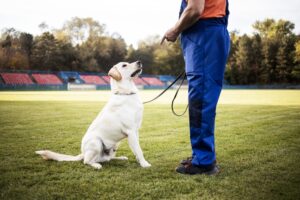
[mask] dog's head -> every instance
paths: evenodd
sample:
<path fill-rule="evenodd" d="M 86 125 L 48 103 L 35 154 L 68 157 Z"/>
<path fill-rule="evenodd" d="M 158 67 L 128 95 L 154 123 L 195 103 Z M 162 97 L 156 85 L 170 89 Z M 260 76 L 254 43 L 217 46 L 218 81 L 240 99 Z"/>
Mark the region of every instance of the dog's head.
<path fill-rule="evenodd" d="M 136 77 L 142 73 L 142 63 L 139 61 L 135 61 L 137 62 L 129 63 L 125 62 L 121 62 L 113 66 L 108 73 L 108 75 L 112 78 L 117 81 L 133 79 L 135 77 Z"/>

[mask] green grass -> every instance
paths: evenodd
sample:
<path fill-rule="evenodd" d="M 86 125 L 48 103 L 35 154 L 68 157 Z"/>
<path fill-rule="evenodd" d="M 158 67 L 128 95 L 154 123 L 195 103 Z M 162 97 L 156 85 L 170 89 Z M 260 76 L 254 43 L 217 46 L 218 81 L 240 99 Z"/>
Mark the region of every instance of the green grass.
<path fill-rule="evenodd" d="M 25 93 L 27 100 L 18 100 L 20 93 L 9 93 L 13 98 L 1 98 L 8 93 L 0 93 L 0 199 L 174 199 L 299 199 L 300 195 L 300 103 L 271 103 L 267 105 L 243 104 L 222 104 L 218 106 L 216 125 L 216 148 L 218 161 L 222 170 L 220 174 L 212 177 L 199 175 L 195 176 L 186 176 L 177 174 L 173 171 L 181 159 L 190 155 L 190 149 L 187 114 L 182 118 L 175 117 L 171 114 L 169 105 L 163 104 L 151 104 L 145 106 L 143 125 L 140 131 L 140 142 L 146 158 L 153 166 L 148 169 L 143 169 L 138 165 L 125 140 L 121 144 L 118 155 L 124 155 L 129 157 L 129 161 L 113 161 L 103 164 L 103 169 L 98 171 L 84 165 L 80 162 L 63 162 L 45 161 L 33 153 L 37 149 L 49 149 L 63 153 L 77 155 L 80 150 L 80 141 L 88 126 L 103 106 L 103 102 L 86 101 L 54 100 L 38 100 L 30 101 L 31 93 Z M 277 91 L 276 94 L 291 102 L 296 102 L 294 97 L 299 95 L 299 91 Z M 274 97 L 274 92 L 269 98 L 265 92 L 260 95 L 269 101 Z M 244 91 L 230 91 L 230 95 L 239 96 Z M 222 99 L 230 99 L 229 94 L 225 90 Z M 176 105 L 177 110 L 181 111 L 185 105 Z M 62 97 L 71 93 L 61 93 Z M 240 97 L 240 101 L 247 102 L 246 100 Z M 49 96 L 56 93 L 48 92 Z M 259 94 L 254 96 L 259 99 Z M 33 93 L 36 95 L 45 93 Z"/>

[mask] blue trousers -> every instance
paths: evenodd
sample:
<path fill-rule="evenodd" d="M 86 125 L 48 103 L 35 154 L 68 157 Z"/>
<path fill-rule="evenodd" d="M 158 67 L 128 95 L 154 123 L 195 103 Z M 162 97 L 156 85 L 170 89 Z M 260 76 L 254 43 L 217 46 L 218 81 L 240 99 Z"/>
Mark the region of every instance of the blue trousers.
<path fill-rule="evenodd" d="M 189 94 L 188 92 L 189 108 L 190 138 L 191 142 L 193 159 L 191 164 L 201 166 L 207 166 L 212 164 L 216 160 L 214 132 L 216 109 L 217 103 L 221 92 L 225 68 L 230 46 L 230 40 L 226 25 L 203 20 L 199 20 L 198 22 L 181 34 L 181 44 L 185 62 L 185 66 L 188 82 Z"/>

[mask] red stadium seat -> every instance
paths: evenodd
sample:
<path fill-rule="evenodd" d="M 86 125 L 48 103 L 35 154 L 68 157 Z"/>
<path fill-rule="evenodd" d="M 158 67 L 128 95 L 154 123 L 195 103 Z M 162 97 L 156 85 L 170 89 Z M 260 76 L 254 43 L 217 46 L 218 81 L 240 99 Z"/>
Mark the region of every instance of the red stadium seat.
<path fill-rule="evenodd" d="M 32 76 L 35 80 L 37 83 L 38 84 L 44 85 L 51 84 L 62 84 L 62 82 L 56 75 L 52 74 L 32 74 Z"/>
<path fill-rule="evenodd" d="M 6 85 L 7 84 L 33 84 L 33 82 L 29 76 L 28 74 L 24 73 L 0 73 Z"/>
<path fill-rule="evenodd" d="M 134 83 L 137 85 L 144 85 L 142 86 L 147 85 L 149 85 L 139 77 L 138 77 L 134 79 Z"/>
<path fill-rule="evenodd" d="M 141 78 L 151 86 L 164 86 L 164 83 L 157 78 L 155 77 L 143 77 Z"/>
<path fill-rule="evenodd" d="M 101 76 L 102 80 L 103 79 L 108 83 L 110 83 L 110 76 Z"/>
<path fill-rule="evenodd" d="M 90 84 L 96 84 L 103 85 L 107 85 L 107 82 L 100 78 L 99 76 L 95 75 L 80 75 L 80 77 L 83 81 L 84 80 L 85 83 Z"/>

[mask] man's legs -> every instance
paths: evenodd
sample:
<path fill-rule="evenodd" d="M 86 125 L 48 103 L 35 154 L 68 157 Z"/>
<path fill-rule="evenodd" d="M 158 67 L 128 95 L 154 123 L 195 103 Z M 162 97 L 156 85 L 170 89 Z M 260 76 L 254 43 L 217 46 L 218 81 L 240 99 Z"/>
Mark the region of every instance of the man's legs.
<path fill-rule="evenodd" d="M 215 119 L 216 107 L 219 96 L 221 91 L 221 86 L 216 85 L 208 76 L 205 72 L 203 76 L 195 75 L 188 75 L 189 85 L 189 111 L 190 131 L 190 135 L 191 143 L 193 154 L 192 164 L 194 165 L 206 167 L 212 165 L 216 161 L 215 148 L 214 128 L 215 124 Z"/>
<path fill-rule="evenodd" d="M 214 170 L 216 160 L 215 149 L 214 131 L 216 108 L 219 97 L 222 87 L 223 76 L 229 47 L 229 40 L 228 33 L 225 26 L 218 26 L 206 28 L 205 31 L 199 29 L 199 38 L 196 38 L 194 35 L 190 35 L 187 40 L 183 37 L 183 49 L 186 65 L 186 69 L 189 88 L 189 109 L 190 131 L 190 135 L 193 159 L 177 169 L 178 172 L 191 174 L 200 173 L 206 170 Z M 199 171 L 194 168 L 189 171 L 191 166 L 192 166 L 202 169 Z M 195 43 L 191 42 L 192 39 Z"/>

